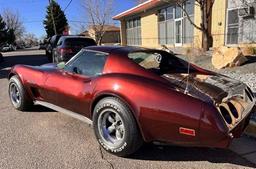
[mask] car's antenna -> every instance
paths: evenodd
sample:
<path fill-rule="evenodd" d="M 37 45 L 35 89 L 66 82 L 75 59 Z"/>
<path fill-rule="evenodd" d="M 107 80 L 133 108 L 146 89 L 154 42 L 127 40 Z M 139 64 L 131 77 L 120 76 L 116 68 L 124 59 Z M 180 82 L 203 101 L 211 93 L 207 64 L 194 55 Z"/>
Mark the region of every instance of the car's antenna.
<path fill-rule="evenodd" d="M 192 51 L 190 51 L 192 50 L 188 48 L 186 52 L 186 53 L 188 60 L 187 58 L 188 62 L 187 76 L 186 87 L 184 93 L 184 94 L 188 94 L 189 92 L 189 85 L 190 71 L 191 64 L 190 61 L 190 55 Z"/>

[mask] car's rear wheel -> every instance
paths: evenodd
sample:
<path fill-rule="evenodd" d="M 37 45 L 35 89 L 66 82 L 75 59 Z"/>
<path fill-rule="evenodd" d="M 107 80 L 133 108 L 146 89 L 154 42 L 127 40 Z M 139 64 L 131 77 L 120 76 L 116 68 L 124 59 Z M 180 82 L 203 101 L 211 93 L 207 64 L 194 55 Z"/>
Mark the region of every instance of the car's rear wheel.
<path fill-rule="evenodd" d="M 118 156 L 123 156 L 121 157 L 127 156 L 135 152 L 142 145 L 143 141 L 136 122 L 129 108 L 120 100 L 114 97 L 106 97 L 98 102 L 94 109 L 93 118 L 93 125 L 95 134 L 98 141 L 103 148 L 107 151 Z"/>
<path fill-rule="evenodd" d="M 28 96 L 19 78 L 15 75 L 16 76 L 12 76 L 9 82 L 9 95 L 12 105 L 18 110 L 23 111 L 28 110 L 31 106 L 33 102 L 32 101 Z"/>

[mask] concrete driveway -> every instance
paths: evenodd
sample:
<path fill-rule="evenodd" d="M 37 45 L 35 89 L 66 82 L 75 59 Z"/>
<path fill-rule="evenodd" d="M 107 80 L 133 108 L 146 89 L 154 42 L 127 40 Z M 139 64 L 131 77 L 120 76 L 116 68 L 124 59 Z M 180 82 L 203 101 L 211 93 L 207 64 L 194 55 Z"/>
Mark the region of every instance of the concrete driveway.
<path fill-rule="evenodd" d="M 213 149 L 205 148 L 188 148 L 173 146 L 158 146 L 149 144 L 144 146 L 135 154 L 129 158 L 121 158 L 110 155 L 100 148 L 94 137 L 92 128 L 86 124 L 77 120 L 46 108 L 40 107 L 35 107 L 29 112 L 20 112 L 15 110 L 10 104 L 7 91 L 8 85 L 7 75 L 11 66 L 18 64 L 39 65 L 47 63 L 47 59 L 43 51 L 34 50 L 30 50 L 26 50 L 7 53 L 4 53 L 4 62 L 0 64 L 0 168 L 6 169 L 7 168 L 40 168 L 44 169 L 49 168 L 93 168 L 97 169 L 114 168 L 125 168 L 129 169 L 138 168 L 166 169 L 173 168 L 211 168 L 215 169 L 220 168 L 254 168 L 256 165 L 246 160 L 230 150 Z"/>

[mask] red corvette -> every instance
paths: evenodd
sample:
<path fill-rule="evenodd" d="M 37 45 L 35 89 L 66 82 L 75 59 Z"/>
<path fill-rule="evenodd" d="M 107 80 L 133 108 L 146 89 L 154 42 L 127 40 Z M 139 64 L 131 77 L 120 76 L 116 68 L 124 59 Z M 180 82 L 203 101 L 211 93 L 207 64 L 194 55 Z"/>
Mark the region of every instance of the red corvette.
<path fill-rule="evenodd" d="M 42 105 L 67 114 L 92 124 L 97 140 L 102 147 L 109 152 L 119 156 L 126 156 L 134 152 L 145 142 L 157 142 L 190 146 L 198 146 L 224 148 L 228 146 L 233 138 L 240 136 L 248 123 L 255 104 L 255 98 L 249 87 L 242 83 L 216 73 L 202 69 L 194 65 L 188 63 L 165 51 L 131 47 L 89 47 L 83 49 L 68 62 L 59 64 L 48 64 L 40 66 L 33 66 L 17 65 L 13 67 L 9 76 L 9 93 L 11 102 L 15 108 L 22 111 L 28 109 L 32 104 Z"/>

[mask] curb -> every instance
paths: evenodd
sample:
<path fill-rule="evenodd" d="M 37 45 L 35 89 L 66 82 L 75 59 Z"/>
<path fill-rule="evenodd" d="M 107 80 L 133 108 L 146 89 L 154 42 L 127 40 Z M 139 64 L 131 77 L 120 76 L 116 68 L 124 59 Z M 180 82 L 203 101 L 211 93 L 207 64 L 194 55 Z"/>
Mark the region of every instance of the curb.
<path fill-rule="evenodd" d="M 250 120 L 250 122 L 248 126 L 245 131 L 245 134 L 251 137 L 252 137 L 256 138 L 256 121 Z"/>

